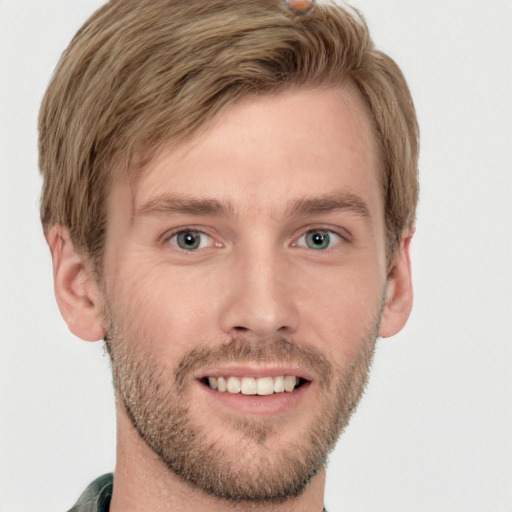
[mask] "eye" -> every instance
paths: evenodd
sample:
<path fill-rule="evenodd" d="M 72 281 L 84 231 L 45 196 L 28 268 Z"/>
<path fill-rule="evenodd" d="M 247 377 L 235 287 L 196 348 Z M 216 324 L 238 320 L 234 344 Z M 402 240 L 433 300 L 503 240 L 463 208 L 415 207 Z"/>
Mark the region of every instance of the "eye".
<path fill-rule="evenodd" d="M 172 235 L 169 239 L 170 244 L 179 249 L 187 251 L 193 251 L 209 247 L 213 245 L 213 239 L 205 233 L 195 230 L 182 230 Z"/>
<path fill-rule="evenodd" d="M 339 244 L 341 240 L 341 236 L 331 231 L 327 230 L 315 229 L 308 232 L 300 237 L 295 245 L 300 247 L 304 247 L 315 250 L 323 250 L 330 249 Z"/>

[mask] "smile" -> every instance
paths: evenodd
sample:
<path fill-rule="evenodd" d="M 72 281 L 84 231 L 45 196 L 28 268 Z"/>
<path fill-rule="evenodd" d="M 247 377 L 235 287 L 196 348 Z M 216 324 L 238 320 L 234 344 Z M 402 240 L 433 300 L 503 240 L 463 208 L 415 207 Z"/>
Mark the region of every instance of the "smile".
<path fill-rule="evenodd" d="M 306 382 L 305 380 L 294 376 L 257 377 L 218 376 L 220 377 L 208 377 L 202 380 L 207 385 L 213 390 L 232 394 L 253 395 L 264 396 L 288 392 L 292 392 Z"/>

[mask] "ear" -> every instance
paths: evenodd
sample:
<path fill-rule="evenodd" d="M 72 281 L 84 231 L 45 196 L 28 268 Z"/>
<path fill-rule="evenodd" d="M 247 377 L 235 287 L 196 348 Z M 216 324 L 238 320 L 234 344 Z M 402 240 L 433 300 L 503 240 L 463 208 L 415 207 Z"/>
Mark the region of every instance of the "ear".
<path fill-rule="evenodd" d="M 410 244 L 415 230 L 411 229 L 401 238 L 393 266 L 388 274 L 385 301 L 379 334 L 383 338 L 389 337 L 398 333 L 405 325 L 412 309 L 413 297 L 410 256 Z"/>
<path fill-rule="evenodd" d="M 102 315 L 101 293 L 95 276 L 86 257 L 75 249 L 68 228 L 59 224 L 55 224 L 48 229 L 45 235 L 51 251 L 53 266 L 54 288 L 57 303 L 61 314 L 71 332 L 85 341 L 96 341 L 105 337 L 105 331 L 103 326 Z"/>

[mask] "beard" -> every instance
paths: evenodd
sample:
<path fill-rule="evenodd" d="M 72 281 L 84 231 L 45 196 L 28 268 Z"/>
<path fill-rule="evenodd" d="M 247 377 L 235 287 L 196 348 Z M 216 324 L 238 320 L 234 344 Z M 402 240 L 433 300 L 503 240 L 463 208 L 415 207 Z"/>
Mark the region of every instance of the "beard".
<path fill-rule="evenodd" d="M 171 370 L 147 353 L 143 353 L 138 347 L 145 346 L 144 338 L 125 332 L 108 306 L 105 312 L 105 325 L 110 326 L 104 343 L 111 360 L 116 395 L 136 431 L 167 469 L 192 486 L 215 497 L 236 502 L 279 503 L 302 494 L 312 479 L 327 463 L 327 458 L 347 424 L 366 386 L 380 322 L 381 312 L 373 316 L 367 330 L 358 342 L 358 354 L 346 367 L 336 367 L 317 349 L 299 341 L 281 338 L 258 343 L 237 338 L 220 345 L 206 344 L 195 347 Z M 298 364 L 318 377 L 319 399 L 313 410 L 302 411 L 299 422 L 279 425 L 267 418 L 240 418 L 223 422 L 224 428 L 216 432 L 209 428 L 208 419 L 191 411 L 190 395 L 197 371 L 221 363 L 265 363 Z M 287 441 L 287 430 L 291 435 L 292 442 Z M 282 440 L 276 449 L 275 439 Z"/>

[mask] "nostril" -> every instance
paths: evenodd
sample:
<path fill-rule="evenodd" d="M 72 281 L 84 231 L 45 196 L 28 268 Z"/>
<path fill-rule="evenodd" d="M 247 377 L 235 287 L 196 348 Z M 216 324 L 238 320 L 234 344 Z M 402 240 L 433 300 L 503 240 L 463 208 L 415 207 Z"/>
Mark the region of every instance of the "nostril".
<path fill-rule="evenodd" d="M 241 326 L 235 326 L 234 329 L 235 330 L 238 332 L 247 332 L 249 329 L 245 327 Z"/>

